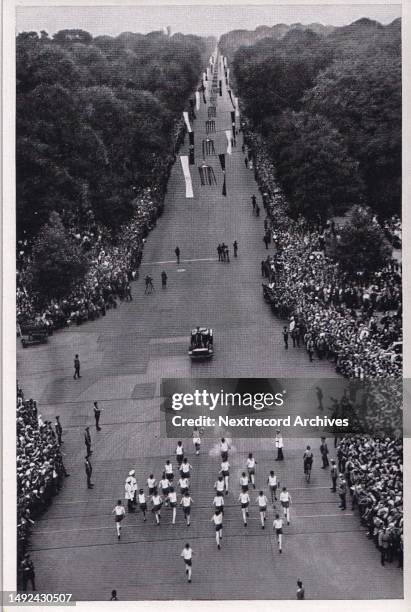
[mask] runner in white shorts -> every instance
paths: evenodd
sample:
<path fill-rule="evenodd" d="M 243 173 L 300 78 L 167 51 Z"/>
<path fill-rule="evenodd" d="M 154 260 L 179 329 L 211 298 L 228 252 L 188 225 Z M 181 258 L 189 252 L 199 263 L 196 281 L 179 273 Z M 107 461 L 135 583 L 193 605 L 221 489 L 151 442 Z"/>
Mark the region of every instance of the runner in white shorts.
<path fill-rule="evenodd" d="M 172 483 L 174 479 L 173 467 L 170 461 L 171 460 L 167 460 L 165 466 L 164 465 L 164 469 L 166 476 L 166 478 Z"/>
<path fill-rule="evenodd" d="M 283 513 L 287 520 L 287 523 L 289 526 L 290 522 L 290 511 L 291 497 L 289 493 L 286 488 L 287 487 L 283 487 L 281 492 L 280 495 L 280 502 L 283 508 Z"/>
<path fill-rule="evenodd" d="M 160 512 L 162 505 L 162 499 L 157 490 L 155 489 L 154 493 L 151 499 L 152 503 L 152 511 L 155 517 L 156 524 L 159 526 L 160 524 L 160 520 L 161 516 Z"/>
<path fill-rule="evenodd" d="M 249 479 L 254 489 L 256 488 L 255 485 L 255 469 L 257 462 L 253 456 L 252 453 L 249 453 L 246 463 Z"/>
<path fill-rule="evenodd" d="M 190 526 L 190 520 L 191 506 L 193 502 L 193 501 L 188 491 L 187 491 L 182 498 L 180 502 L 180 505 L 182 505 L 186 521 L 187 526 Z"/>
<path fill-rule="evenodd" d="M 149 478 L 147 479 L 148 493 L 149 496 L 152 496 L 157 487 L 156 486 L 156 480 L 153 475 L 154 474 L 150 474 Z"/>
<path fill-rule="evenodd" d="M 187 478 L 183 477 L 182 476 L 179 480 L 180 491 L 181 495 L 183 495 L 187 492 L 189 491 L 189 482 Z"/>
<path fill-rule="evenodd" d="M 121 500 L 118 500 L 116 505 L 112 512 L 115 514 L 115 521 L 118 539 L 119 540 L 120 540 L 121 534 L 121 522 L 124 518 L 126 513 L 125 509 L 121 502 Z"/>
<path fill-rule="evenodd" d="M 268 484 L 271 496 L 271 500 L 274 505 L 274 501 L 277 501 L 276 493 L 278 485 L 277 477 L 272 469 L 268 477 L 267 484 Z"/>
<path fill-rule="evenodd" d="M 192 466 L 188 463 L 188 459 L 186 458 L 184 458 L 182 463 L 180 467 L 180 474 L 181 476 L 187 478 L 189 481 L 190 477 L 190 471 L 192 468 Z"/>
<path fill-rule="evenodd" d="M 275 530 L 277 538 L 278 545 L 278 549 L 280 554 L 282 553 L 282 538 L 283 530 L 282 532 L 283 524 L 283 520 L 278 513 L 276 513 L 275 518 L 273 522 L 273 529 Z"/>
<path fill-rule="evenodd" d="M 185 571 L 187 578 L 188 582 L 191 583 L 192 569 L 192 550 L 189 543 L 186 543 L 184 548 L 180 556 L 183 557 L 185 565 Z"/>
<path fill-rule="evenodd" d="M 222 548 L 221 547 L 220 542 L 222 538 L 222 530 L 223 526 L 222 524 L 223 516 L 220 510 L 216 509 L 214 514 L 211 520 L 214 524 L 215 525 L 216 537 L 216 541 L 218 549 Z"/>
<path fill-rule="evenodd" d="M 223 461 L 221 464 L 220 474 L 222 475 L 224 480 L 225 494 L 228 495 L 229 475 L 229 473 L 230 465 L 228 461 Z"/>
<path fill-rule="evenodd" d="M 265 496 L 263 491 L 260 491 L 256 501 L 259 507 L 260 517 L 262 528 L 263 529 L 265 529 L 266 512 L 267 508 L 267 497 Z"/>
<path fill-rule="evenodd" d="M 220 475 L 214 485 L 214 489 L 218 492 L 221 492 L 223 495 L 224 489 L 224 482 L 223 477 L 224 476 Z"/>
<path fill-rule="evenodd" d="M 241 492 L 238 499 L 241 505 L 242 514 L 244 525 L 245 526 L 247 526 L 247 518 L 249 515 L 249 508 L 250 498 L 248 492 Z"/>

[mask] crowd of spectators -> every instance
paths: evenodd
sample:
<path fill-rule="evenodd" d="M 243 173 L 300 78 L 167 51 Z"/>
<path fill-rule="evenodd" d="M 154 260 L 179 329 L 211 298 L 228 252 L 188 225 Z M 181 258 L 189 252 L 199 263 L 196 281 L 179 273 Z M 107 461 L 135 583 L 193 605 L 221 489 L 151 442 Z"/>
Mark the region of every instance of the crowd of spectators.
<path fill-rule="evenodd" d="M 55 425 L 38 414 L 37 403 L 32 399 L 25 399 L 23 391 L 17 383 L 17 405 L 16 412 L 17 418 L 16 431 L 17 435 L 16 454 L 17 478 L 17 549 L 18 565 L 22 561 L 26 552 L 33 523 L 51 503 L 52 499 L 60 489 L 64 478 L 69 475 L 66 471 Z"/>
<path fill-rule="evenodd" d="M 43 300 L 40 307 L 38 298 L 30 290 L 31 244 L 26 240 L 19 240 L 17 244 L 17 264 L 16 293 L 18 334 L 26 325 L 47 328 L 49 333 L 56 329 L 105 316 L 107 309 L 116 307 L 120 301 L 131 299 L 130 282 L 137 277 L 145 239 L 149 231 L 154 227 L 157 218 L 161 215 L 170 171 L 179 149 L 184 141 L 186 127 L 183 119 L 177 119 L 173 132 L 174 144 L 174 154 L 155 159 L 152 171 L 152 186 L 137 190 L 133 205 L 133 218 L 113 236 L 109 229 L 96 221 L 91 209 L 79 212 L 64 211 L 61 215 L 64 225 L 87 254 L 89 263 L 88 272 L 83 280 L 70 294 L 61 300 L 51 299 L 45 304 Z"/>
<path fill-rule="evenodd" d="M 344 436 L 337 449 L 338 468 L 340 473 L 344 475 L 351 495 L 352 509 L 358 508 L 359 514 L 362 522 L 367 528 L 367 536 L 374 541 L 381 553 L 381 564 L 397 562 L 399 567 L 403 567 L 403 447 L 402 440 L 388 437 L 373 437 L 365 436 Z"/>
<path fill-rule="evenodd" d="M 298 346 L 303 343 L 311 357 L 334 359 L 336 371 L 347 377 L 366 378 L 397 377 L 402 373 L 402 301 L 400 264 L 393 258 L 386 267 L 366 278 L 360 271 L 355 279 L 340 271 L 339 264 L 327 256 L 327 245 L 331 240 L 338 239 L 338 227 L 334 221 L 309 223 L 301 217 L 294 221 L 287 213 L 287 204 L 275 178 L 275 170 L 262 144 L 245 123 L 243 128 L 248 149 L 248 156 L 254 159 L 255 176 L 261 191 L 269 225 L 270 237 L 275 243 L 275 253 L 261 264 L 262 274 L 267 281 L 265 295 L 269 297 L 273 311 L 281 317 L 290 320 L 290 333 L 298 338 Z M 397 217 L 385 222 L 384 229 L 387 235 L 395 236 L 400 241 L 401 225 Z"/>

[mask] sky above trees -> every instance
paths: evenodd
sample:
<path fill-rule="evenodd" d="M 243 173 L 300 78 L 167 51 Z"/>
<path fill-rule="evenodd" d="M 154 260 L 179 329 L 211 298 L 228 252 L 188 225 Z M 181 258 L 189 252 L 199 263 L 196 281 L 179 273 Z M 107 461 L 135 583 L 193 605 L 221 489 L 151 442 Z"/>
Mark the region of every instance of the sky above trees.
<path fill-rule="evenodd" d="M 170 25 L 173 32 L 191 33 L 205 36 L 210 35 L 217 36 L 234 29 L 252 29 L 260 25 L 272 26 L 277 23 L 289 24 L 299 22 L 306 24 L 313 22 L 319 22 L 327 25 L 342 26 L 364 17 L 386 24 L 401 16 L 401 5 L 387 2 L 383 4 L 367 4 L 303 5 L 290 5 L 285 0 L 279 5 L 247 5 L 246 1 L 233 0 L 229 6 L 195 6 L 195 0 L 187 3 L 191 6 L 182 6 L 184 2 L 175 0 L 181 6 L 106 6 L 92 7 L 70 6 L 17 7 L 17 32 L 47 30 L 51 35 L 60 30 L 81 28 L 89 32 L 94 36 L 103 35 L 117 35 L 124 31 L 129 31 L 145 33 Z M 149 5 L 156 5 L 155 0 L 150 0 Z M 165 0 L 157 2 L 164 4 Z"/>

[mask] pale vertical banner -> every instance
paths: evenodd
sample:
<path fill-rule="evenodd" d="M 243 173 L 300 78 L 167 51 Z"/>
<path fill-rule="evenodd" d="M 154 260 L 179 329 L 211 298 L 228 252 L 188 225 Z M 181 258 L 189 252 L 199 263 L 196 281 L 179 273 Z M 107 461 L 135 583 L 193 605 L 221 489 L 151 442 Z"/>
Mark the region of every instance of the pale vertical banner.
<path fill-rule="evenodd" d="M 231 155 L 232 153 L 232 131 L 230 130 L 225 130 L 225 132 L 227 140 L 227 153 Z"/>
<path fill-rule="evenodd" d="M 195 93 L 196 101 L 196 110 L 199 111 L 200 109 L 200 94 L 197 90 Z M 190 129 L 189 131 L 191 131 Z"/>
<path fill-rule="evenodd" d="M 180 159 L 185 180 L 186 192 L 186 198 L 193 198 L 194 196 L 193 192 L 191 176 L 189 168 L 189 161 L 188 156 L 180 156 Z"/>
<path fill-rule="evenodd" d="M 190 123 L 189 119 L 188 112 L 183 112 L 183 116 L 185 123 L 187 127 L 188 132 L 192 132 L 191 124 Z"/>

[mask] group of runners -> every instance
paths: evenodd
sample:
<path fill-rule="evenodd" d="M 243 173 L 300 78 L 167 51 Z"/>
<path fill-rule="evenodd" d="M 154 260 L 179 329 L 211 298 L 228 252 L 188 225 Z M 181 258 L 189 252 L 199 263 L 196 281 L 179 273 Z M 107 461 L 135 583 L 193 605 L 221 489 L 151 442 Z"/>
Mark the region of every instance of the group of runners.
<path fill-rule="evenodd" d="M 125 496 L 128 512 L 133 514 L 138 507 L 144 523 L 147 519 L 148 506 L 150 502 L 155 526 L 161 526 L 161 508 L 169 508 L 171 512 L 171 525 L 176 524 L 177 507 L 181 506 L 184 513 L 184 518 L 187 528 L 191 523 L 191 508 L 194 503 L 190 489 L 193 467 L 186 456 L 182 441 L 178 441 L 175 452 L 179 480 L 175 482 L 174 468 L 170 459 L 166 460 L 161 478 L 158 482 L 152 472 L 146 480 L 146 487 L 138 488 L 134 470 L 130 470 L 125 482 Z M 270 500 L 261 488 L 254 502 L 258 508 L 261 529 L 265 529 L 267 518 L 267 508 L 270 502 L 275 510 L 273 526 L 277 541 L 279 554 L 282 553 L 283 526 L 285 521 L 290 525 L 290 514 L 291 496 L 284 485 L 278 497 L 279 481 L 275 472 L 271 469 L 266 480 Z M 229 452 L 231 448 L 228 440 L 222 437 L 219 446 L 221 459 L 220 468 L 214 486 L 213 513 L 210 519 L 215 528 L 216 548 L 221 549 L 223 535 L 224 499 L 230 492 L 230 473 Z M 257 461 L 251 452 L 249 453 L 239 480 L 240 490 L 238 498 L 244 527 L 248 526 L 251 500 L 250 491 L 256 489 L 255 477 Z M 121 524 L 126 515 L 126 509 L 120 499 L 112 511 L 115 516 L 115 523 L 118 540 L 121 540 Z M 185 563 L 187 580 L 191 583 L 192 571 L 192 549 L 188 542 L 181 553 Z M 200 456 L 201 443 L 200 430 L 194 429 L 192 439 L 195 455 Z M 276 507 L 276 501 L 281 503 L 283 517 Z"/>

